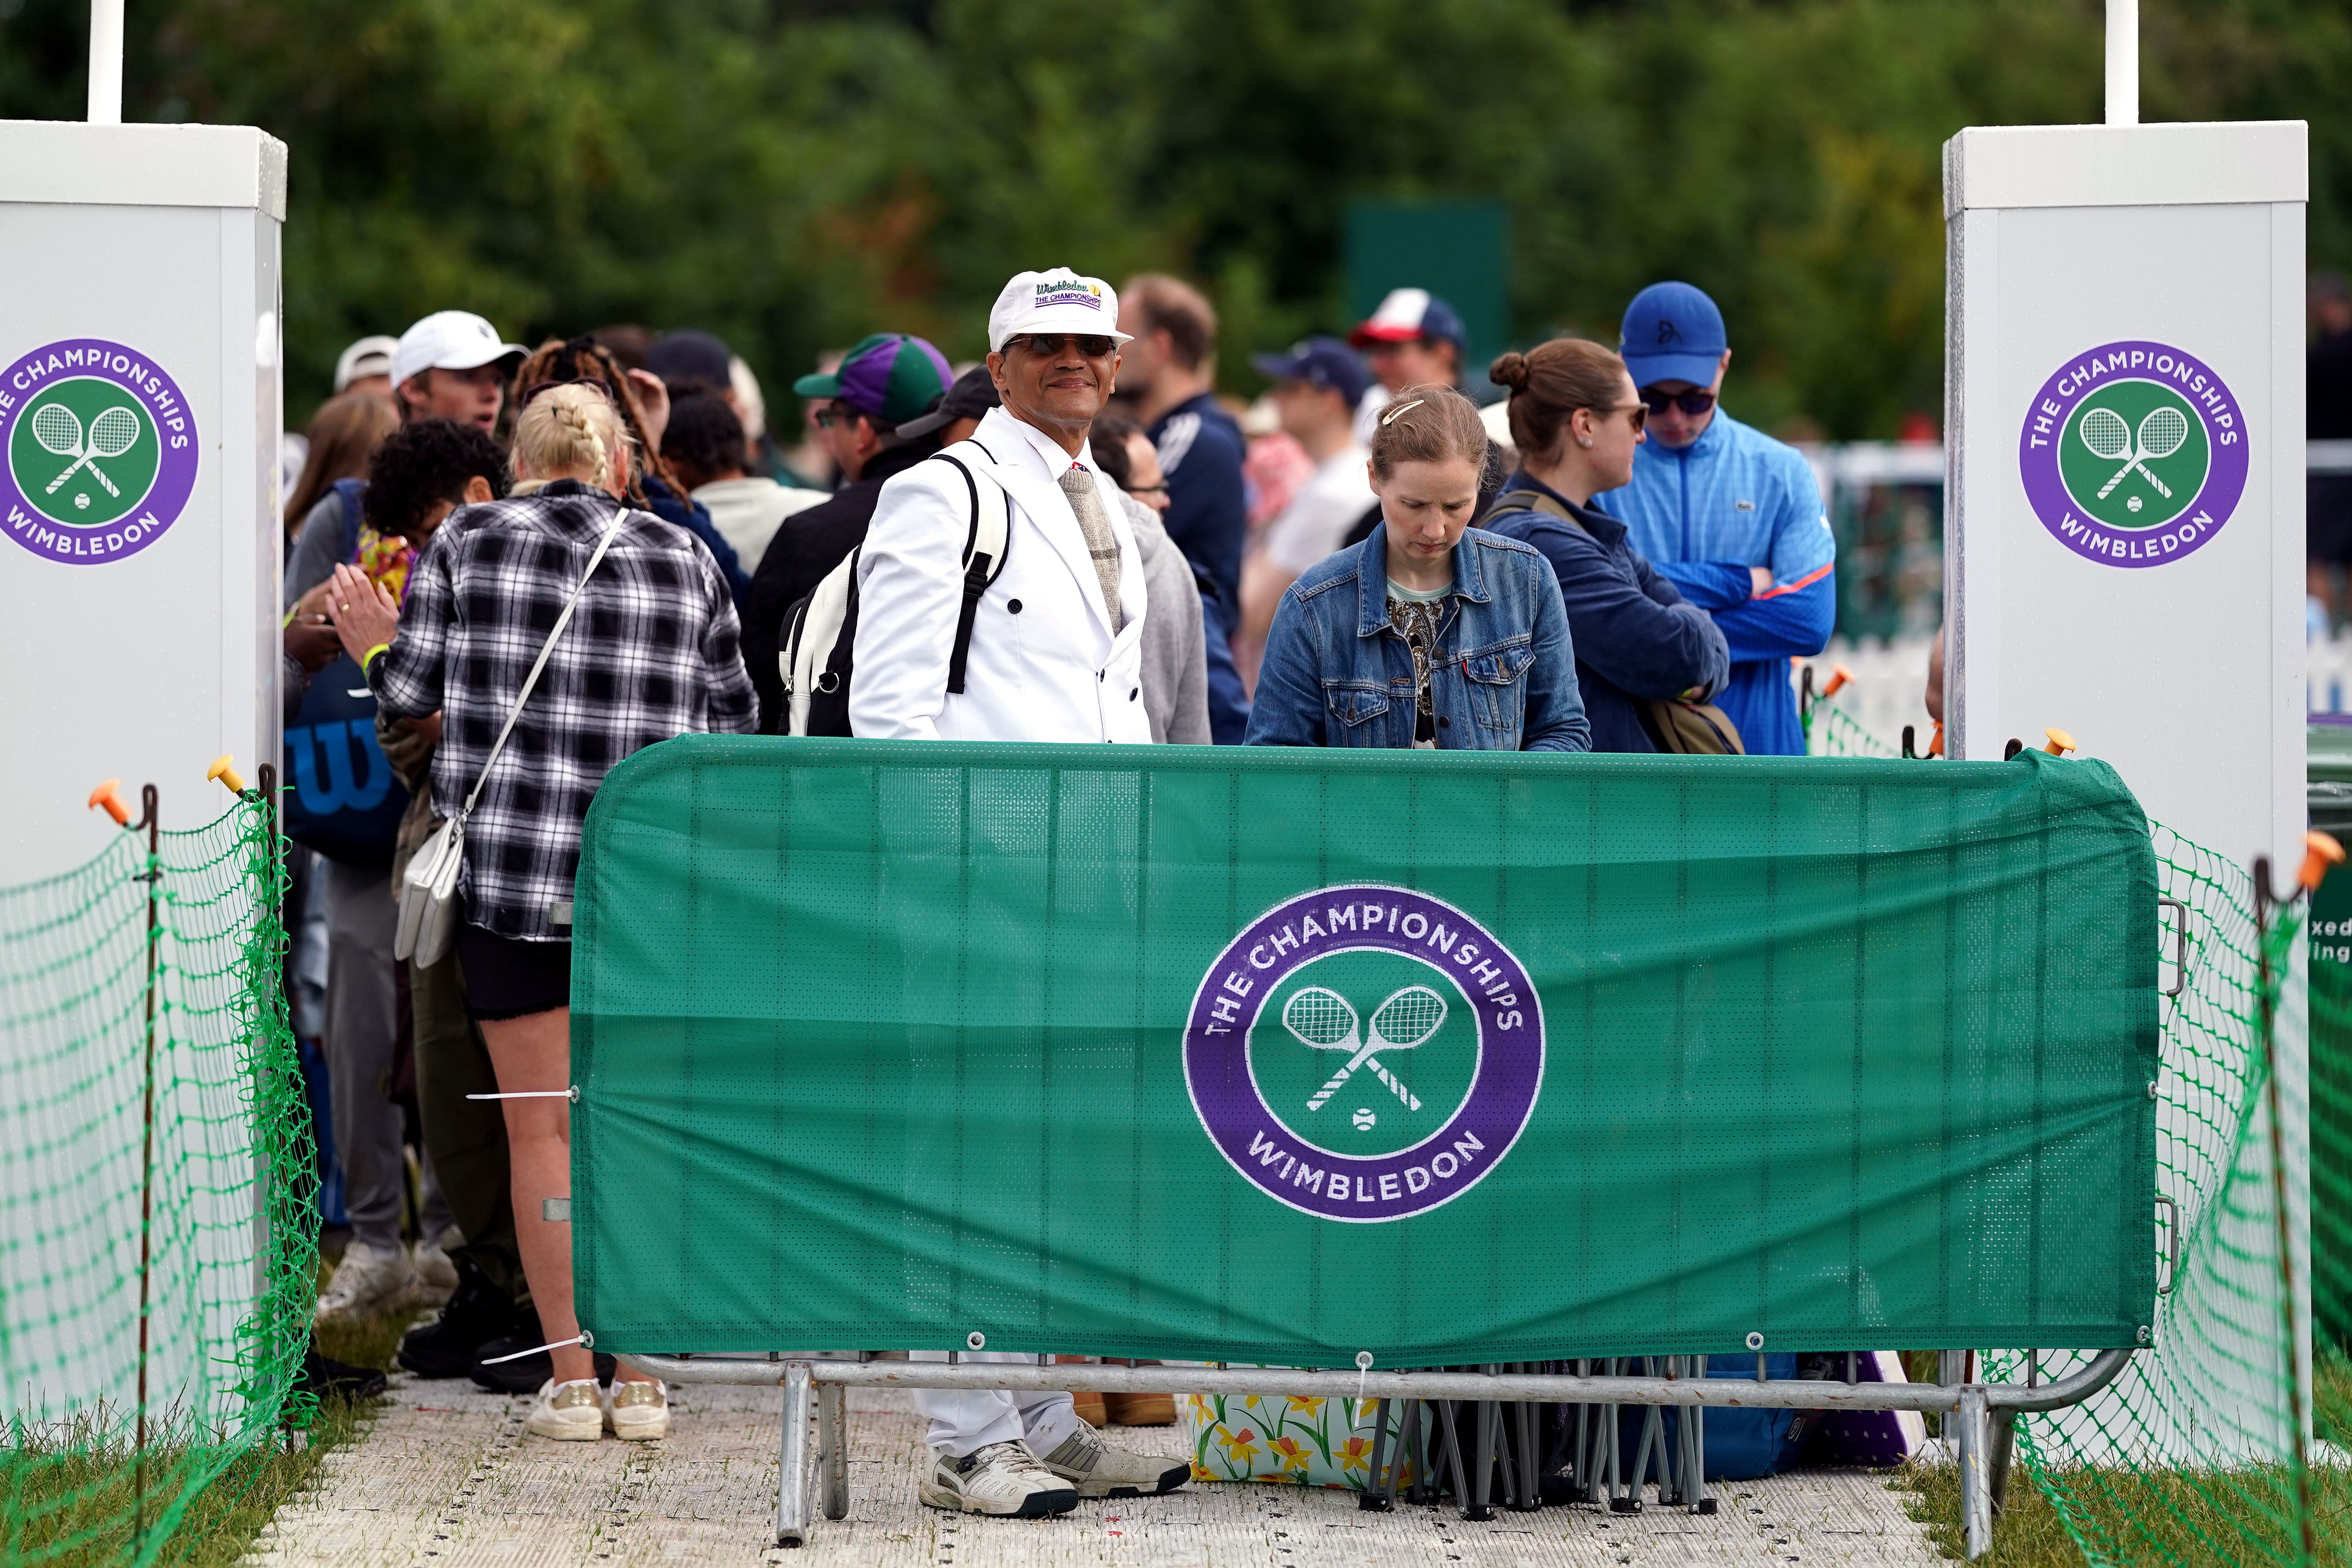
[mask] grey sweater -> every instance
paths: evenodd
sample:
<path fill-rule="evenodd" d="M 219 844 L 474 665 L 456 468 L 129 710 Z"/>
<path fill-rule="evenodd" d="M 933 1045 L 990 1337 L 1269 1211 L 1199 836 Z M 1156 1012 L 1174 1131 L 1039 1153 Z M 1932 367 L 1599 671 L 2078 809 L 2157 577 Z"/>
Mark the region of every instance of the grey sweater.
<path fill-rule="evenodd" d="M 1146 585 L 1147 609 L 1141 641 L 1143 701 L 1153 742 L 1166 743 L 1208 744 L 1212 742 L 1207 706 L 1205 648 L 1202 604 L 1190 563 L 1168 536 L 1158 512 L 1129 497 L 1122 497 L 1139 546 Z"/>

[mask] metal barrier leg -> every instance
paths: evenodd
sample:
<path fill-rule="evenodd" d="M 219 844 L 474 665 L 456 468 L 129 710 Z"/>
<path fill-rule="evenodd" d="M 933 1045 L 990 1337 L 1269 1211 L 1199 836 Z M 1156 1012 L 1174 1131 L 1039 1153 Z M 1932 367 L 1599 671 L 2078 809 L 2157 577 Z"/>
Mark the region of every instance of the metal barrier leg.
<path fill-rule="evenodd" d="M 1996 1522 L 2004 1511 L 2007 1485 L 2011 1464 L 2017 1416 L 2014 1412 L 2004 1410 L 1989 1415 L 1990 1440 L 1988 1446 L 1988 1479 L 1990 1518 Z"/>
<path fill-rule="evenodd" d="M 1359 1509 L 1367 1511 L 1388 1511 L 1391 1505 L 1393 1476 L 1383 1472 L 1391 1458 L 1387 1424 L 1391 1402 L 1383 1398 L 1375 1402 L 1374 1418 L 1375 1433 L 1370 1449 L 1365 1488 L 1359 1496 Z M 1402 1448 L 1401 1432 L 1398 1448 Z M 1401 1451 L 1394 1458 L 1402 1459 Z"/>
<path fill-rule="evenodd" d="M 1474 1417 L 1477 1431 L 1471 1460 L 1471 1489 L 1463 1516 L 1466 1520 L 1482 1521 L 1493 1520 L 1492 1488 L 1496 1465 L 1495 1436 L 1498 1407 L 1495 1401 L 1475 1401 Z"/>
<path fill-rule="evenodd" d="M 1717 1501 L 1707 1494 L 1705 1472 L 1705 1406 L 1694 1405 L 1687 1408 L 1685 1415 L 1690 1436 L 1690 1477 L 1686 1493 L 1691 1500 L 1694 1511 L 1704 1516 L 1717 1513 Z"/>
<path fill-rule="evenodd" d="M 1971 1561 L 1987 1553 L 1991 1548 L 1992 1527 L 1988 1471 L 1986 1463 L 1988 1409 L 1986 1394 L 1980 1385 L 1963 1388 L 1958 1417 L 1960 1433 L 1960 1458 L 1962 1490 L 1962 1517 L 1967 1558 Z"/>
<path fill-rule="evenodd" d="M 817 1392 L 819 1437 L 818 1464 L 821 1513 L 831 1521 L 845 1518 L 849 1509 L 847 1455 L 848 1437 L 845 1404 L 845 1389 L 839 1385 L 822 1385 Z"/>
<path fill-rule="evenodd" d="M 787 1363 L 782 1406 L 776 1540 L 778 1547 L 797 1548 L 805 1544 L 810 1535 L 809 1500 L 809 1426 L 812 1399 L 812 1369 L 807 1363 Z"/>
<path fill-rule="evenodd" d="M 1472 1503 L 1458 1427 L 1456 1401 L 1444 1400 L 1433 1403 L 1438 1415 L 1444 1457 L 1450 1467 L 1456 1504 L 1466 1519 Z"/>

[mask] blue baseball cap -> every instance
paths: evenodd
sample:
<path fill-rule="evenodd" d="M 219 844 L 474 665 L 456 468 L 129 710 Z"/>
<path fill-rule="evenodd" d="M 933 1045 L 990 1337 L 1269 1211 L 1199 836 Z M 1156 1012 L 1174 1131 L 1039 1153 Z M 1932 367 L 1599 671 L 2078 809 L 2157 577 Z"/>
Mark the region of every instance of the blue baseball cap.
<path fill-rule="evenodd" d="M 1622 319 L 1620 352 L 1638 389 L 1667 381 L 1685 381 L 1704 388 L 1714 382 L 1721 357 L 1728 347 L 1723 317 L 1713 300 L 1696 287 L 1678 280 L 1651 284 L 1635 296 Z"/>
<path fill-rule="evenodd" d="M 1337 391 L 1350 407 L 1360 402 L 1370 379 L 1359 356 L 1344 342 L 1335 338 L 1318 335 L 1296 343 L 1286 353 L 1253 355 L 1252 363 L 1261 374 L 1275 381 L 1302 381 L 1320 388 Z"/>

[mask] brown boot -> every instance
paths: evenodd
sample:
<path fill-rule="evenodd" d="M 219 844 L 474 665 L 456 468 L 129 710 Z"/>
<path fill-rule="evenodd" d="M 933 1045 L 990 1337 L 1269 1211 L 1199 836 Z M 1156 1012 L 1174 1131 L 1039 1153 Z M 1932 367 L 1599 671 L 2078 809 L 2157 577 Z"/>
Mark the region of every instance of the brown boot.
<path fill-rule="evenodd" d="M 1101 1395 L 1110 1424 L 1125 1426 L 1162 1426 L 1175 1425 L 1176 1412 L 1173 1395 L 1166 1394 L 1113 1394 Z"/>
<path fill-rule="evenodd" d="M 1075 1413 L 1089 1425 L 1098 1429 L 1108 1424 L 1105 1396 L 1100 1393 L 1074 1391 L 1072 1395 Z M 1089 1358 L 1074 1355 L 1058 1355 L 1053 1358 L 1057 1364 L 1085 1364 Z"/>

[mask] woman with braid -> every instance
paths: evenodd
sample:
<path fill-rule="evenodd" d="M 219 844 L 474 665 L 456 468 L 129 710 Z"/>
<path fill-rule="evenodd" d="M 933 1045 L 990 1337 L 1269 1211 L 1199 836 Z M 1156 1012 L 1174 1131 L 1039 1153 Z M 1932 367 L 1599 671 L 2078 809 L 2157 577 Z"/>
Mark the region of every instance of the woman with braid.
<path fill-rule="evenodd" d="M 568 1085 L 572 903 L 584 816 L 605 772 L 635 751 L 681 733 L 752 731 L 755 701 L 738 651 L 737 615 L 715 561 L 694 536 L 629 503 L 640 491 L 630 427 L 599 380 L 529 387 L 513 433 L 511 496 L 457 510 L 434 531 L 411 570 L 403 605 L 352 566 L 338 566 L 327 605 L 343 645 L 362 665 L 383 714 L 397 719 L 442 712 L 443 736 L 431 773 L 434 810 L 455 818 L 468 802 L 456 951 L 467 982 L 467 1011 L 480 1026 L 501 1092 L 562 1090 Z M 559 1440 L 664 1436 L 669 1418 L 662 1384 L 626 1372 L 602 1398 L 574 1317 L 570 1225 L 535 1219 L 519 1228 L 524 1272 L 552 1352 L 552 1372 L 526 1423 L 530 1432 Z M 514 1213 L 537 1217 L 545 1200 L 569 1196 L 569 1106 L 561 1097 L 505 1100 Z"/>
<path fill-rule="evenodd" d="M 630 439 L 643 465 L 627 497 L 631 503 L 695 534 L 709 549 L 734 599 L 739 600 L 750 584 L 750 575 L 704 506 L 691 500 L 688 489 L 661 455 L 661 441 L 668 421 L 670 393 L 659 378 L 644 370 L 624 370 L 606 347 L 585 336 L 565 342 L 550 339 L 524 359 L 516 374 L 508 405 L 519 412 L 535 391 L 573 383 L 599 386 L 624 421 Z"/>

